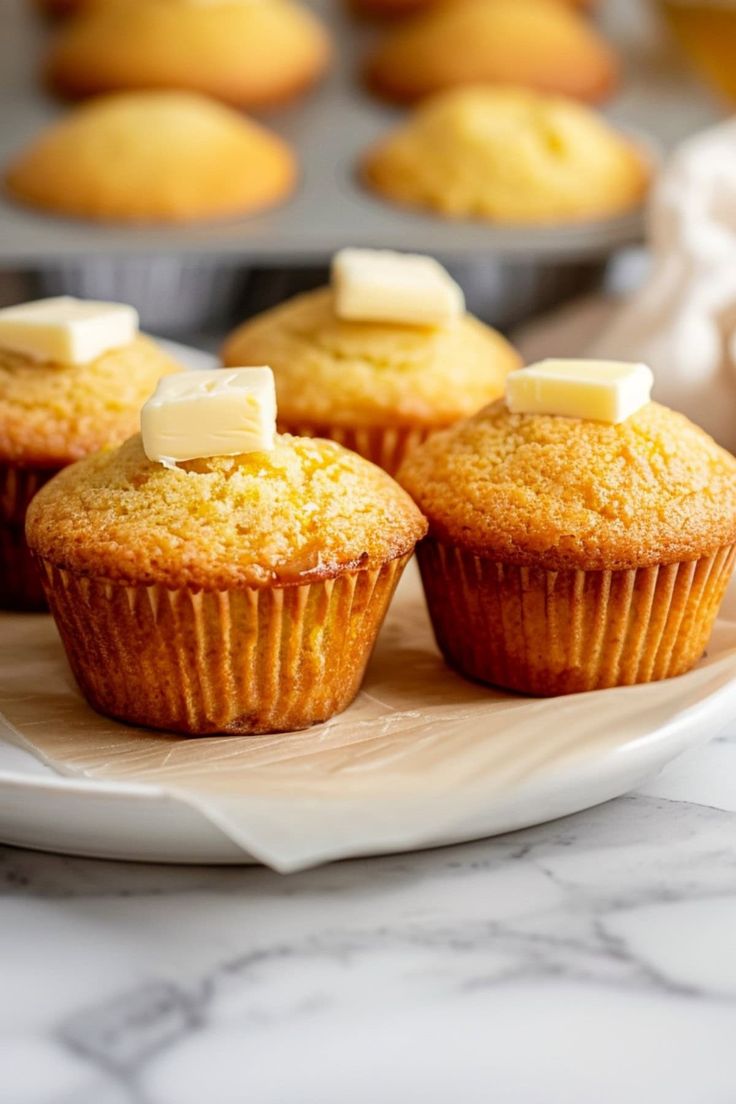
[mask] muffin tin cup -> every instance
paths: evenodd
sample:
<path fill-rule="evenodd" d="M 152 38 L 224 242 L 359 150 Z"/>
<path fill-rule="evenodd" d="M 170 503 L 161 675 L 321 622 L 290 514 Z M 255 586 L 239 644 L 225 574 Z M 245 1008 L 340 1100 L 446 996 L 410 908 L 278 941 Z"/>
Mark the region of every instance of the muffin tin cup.
<path fill-rule="evenodd" d="M 427 537 L 418 547 L 417 555 L 437 643 L 449 664 L 467 677 L 536 696 L 559 695 L 652 681 L 675 676 L 688 671 L 702 656 L 734 565 L 736 545 L 725 546 L 698 560 L 626 570 L 600 571 L 567 570 L 555 571 L 506 564 Z"/>
<path fill-rule="evenodd" d="M 237 312 L 244 278 L 238 267 L 201 259 L 186 260 L 178 257 L 162 256 L 139 258 L 93 257 L 46 266 L 38 274 L 39 297 L 63 295 L 126 303 L 136 308 L 142 328 L 162 334 L 179 334 L 226 326 Z"/>
<path fill-rule="evenodd" d="M 243 735 L 304 729 L 346 709 L 357 693 L 383 619 L 409 554 L 375 568 L 343 572 L 333 578 L 305 584 L 211 591 L 167 588 L 161 585 L 133 586 L 83 576 L 40 560 L 47 597 L 76 679 L 87 700 L 97 711 L 133 724 L 194 735 L 221 733 Z"/>
<path fill-rule="evenodd" d="M 25 518 L 28 505 L 39 489 L 56 473 L 56 469 L 22 468 L 7 464 L 0 464 L 0 608 L 15 610 L 42 610 L 46 605 L 42 584 L 37 568 L 28 549 L 25 538 Z"/>
<path fill-rule="evenodd" d="M 279 433 L 286 433 L 296 436 L 328 438 L 353 451 L 382 468 L 393 476 L 397 471 L 408 452 L 425 440 L 433 430 L 427 427 L 344 427 L 326 424 L 303 422 L 288 422 L 279 420 Z"/>

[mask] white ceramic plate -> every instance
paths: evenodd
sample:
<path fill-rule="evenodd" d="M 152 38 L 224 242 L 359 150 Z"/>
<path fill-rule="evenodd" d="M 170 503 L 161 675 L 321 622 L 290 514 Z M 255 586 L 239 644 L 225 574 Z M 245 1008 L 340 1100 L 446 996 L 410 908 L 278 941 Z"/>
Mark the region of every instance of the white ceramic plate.
<path fill-rule="evenodd" d="M 736 710 L 736 584 L 732 585 L 706 657 L 695 671 L 676 680 L 540 702 L 480 689 L 446 670 L 436 654 L 413 567 L 399 587 L 361 697 L 381 706 L 371 721 L 358 703 L 331 726 L 276 741 L 292 741 L 289 754 L 272 756 L 271 766 L 280 772 L 267 793 L 249 784 L 217 805 L 208 794 L 179 793 L 159 785 L 63 776 L 19 745 L 19 736 L 0 718 L 0 841 L 24 847 L 105 858 L 186 863 L 242 863 L 262 860 L 281 870 L 292 870 L 330 859 L 435 846 L 503 833 L 574 813 L 630 791 L 686 749 L 716 733 Z M 193 368 L 212 365 L 210 355 L 169 343 L 172 352 Z M 211 754 L 229 764 L 228 750 L 214 744 Z M 261 749 L 255 775 L 266 762 Z M 17 628 L 12 653 L 20 646 Z"/>
<path fill-rule="evenodd" d="M 380 731 L 350 732 L 364 724 L 348 711 L 337 723 L 346 733 L 338 743 L 339 764 L 325 752 L 332 735 L 286 737 L 297 760 L 278 755 L 276 788 L 265 798 L 247 783 L 217 810 L 206 796 L 166 793 L 157 785 L 62 777 L 19 746 L 10 729 L 0 723 L 0 841 L 21 846 L 91 856 L 143 861 L 242 863 L 261 859 L 281 870 L 297 869 L 333 858 L 414 849 L 491 836 L 576 812 L 632 790 L 684 750 L 716 733 L 736 710 L 736 620 L 720 619 L 706 657 L 695 671 L 676 680 L 540 702 L 478 689 L 444 669 L 433 647 L 413 570 L 401 585 L 365 685 L 367 698 L 392 704 L 406 684 L 403 709 L 381 719 Z M 298 766 L 310 752 L 309 739 L 318 745 L 309 767 L 307 799 Z M 373 741 L 380 743 L 378 766 L 371 764 Z M 440 694 L 442 708 L 433 710 L 426 701 Z M 726 606 L 736 610 L 736 588 L 732 588 Z M 224 755 L 221 740 L 212 748 L 215 757 Z"/>

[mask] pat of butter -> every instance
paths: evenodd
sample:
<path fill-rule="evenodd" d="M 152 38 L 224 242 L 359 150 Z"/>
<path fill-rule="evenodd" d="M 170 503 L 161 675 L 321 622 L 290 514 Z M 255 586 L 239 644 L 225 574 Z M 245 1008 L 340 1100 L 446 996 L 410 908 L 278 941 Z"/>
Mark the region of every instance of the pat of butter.
<path fill-rule="evenodd" d="M 560 359 L 548 359 L 508 374 L 506 385 L 506 400 L 509 410 L 513 413 L 560 415 L 617 424 L 625 420 L 649 402 L 653 379 L 652 371 L 645 364 L 608 361 Z"/>
<path fill-rule="evenodd" d="M 141 427 L 144 451 L 150 460 L 172 467 L 179 461 L 273 450 L 276 430 L 276 397 L 273 373 L 269 367 L 249 368 L 190 370 L 163 377 L 141 410 Z"/>
<path fill-rule="evenodd" d="M 348 248 L 337 252 L 332 261 L 332 282 L 336 315 L 341 319 L 430 326 L 444 326 L 458 319 L 464 312 L 464 298 L 462 290 L 439 263 L 430 257 L 384 250 Z"/>
<path fill-rule="evenodd" d="M 138 334 L 138 315 L 134 308 L 120 304 L 74 299 L 70 297 L 56 297 L 0 309 L 0 346 L 39 361 L 48 361 L 71 365 L 89 363 L 108 351 L 129 344 Z"/>

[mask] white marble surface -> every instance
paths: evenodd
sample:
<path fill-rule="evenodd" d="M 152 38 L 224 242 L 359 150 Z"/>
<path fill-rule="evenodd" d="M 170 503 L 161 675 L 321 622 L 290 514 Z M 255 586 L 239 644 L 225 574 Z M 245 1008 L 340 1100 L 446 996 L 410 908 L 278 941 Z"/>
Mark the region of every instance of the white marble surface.
<path fill-rule="evenodd" d="M 105 863 L 0 849 L 0 1101 L 4 1104 L 387 1104 L 420 1100 L 427 1104 L 734 1104 L 736 1095 L 736 723 L 676 763 L 639 793 L 569 819 L 493 840 L 409 856 L 338 864 L 287 878 L 259 869 L 167 868 Z"/>

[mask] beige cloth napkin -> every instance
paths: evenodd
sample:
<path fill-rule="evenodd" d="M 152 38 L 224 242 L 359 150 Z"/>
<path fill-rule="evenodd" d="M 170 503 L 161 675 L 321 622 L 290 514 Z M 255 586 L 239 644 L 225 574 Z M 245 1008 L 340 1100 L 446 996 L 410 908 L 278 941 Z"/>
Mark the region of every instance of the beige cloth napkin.
<path fill-rule="evenodd" d="M 595 356 L 645 361 L 655 373 L 654 397 L 691 417 L 726 447 L 736 451 L 736 118 L 686 140 L 664 165 L 651 199 L 648 220 L 648 238 L 652 259 L 650 275 L 589 343 L 586 352 Z"/>

